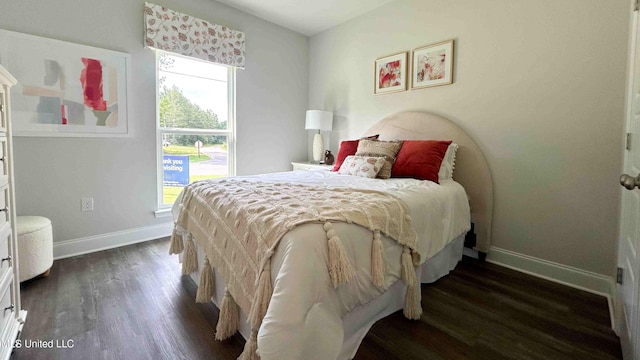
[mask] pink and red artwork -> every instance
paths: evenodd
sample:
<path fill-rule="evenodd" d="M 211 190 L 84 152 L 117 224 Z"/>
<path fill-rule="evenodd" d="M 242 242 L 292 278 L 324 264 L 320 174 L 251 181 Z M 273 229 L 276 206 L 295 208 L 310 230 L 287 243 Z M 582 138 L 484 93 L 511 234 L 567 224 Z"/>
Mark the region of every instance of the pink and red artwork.
<path fill-rule="evenodd" d="M 128 131 L 127 110 L 127 81 L 130 56 L 126 54 L 57 40 L 0 30 L 0 57 L 3 63 L 18 80 L 18 85 L 12 87 L 14 136 L 109 136 L 126 135 Z"/>
<path fill-rule="evenodd" d="M 376 60 L 375 65 L 375 82 L 374 93 L 376 94 L 407 90 L 406 89 L 407 57 L 407 53 L 405 52 Z"/>
<path fill-rule="evenodd" d="M 400 85 L 401 75 L 400 60 L 396 60 L 387 63 L 380 67 L 379 80 L 378 88 L 386 88 Z"/>
<path fill-rule="evenodd" d="M 446 55 L 443 49 L 442 50 L 430 53 L 416 57 L 418 58 L 417 70 L 418 68 L 417 78 L 419 82 L 427 80 L 436 80 L 444 78 L 445 74 L 445 67 Z"/>
<path fill-rule="evenodd" d="M 412 89 L 436 86 L 441 85 L 451 84 L 453 81 L 452 73 L 453 69 L 453 40 L 443 42 L 427 46 L 413 50 L 412 73 Z"/>

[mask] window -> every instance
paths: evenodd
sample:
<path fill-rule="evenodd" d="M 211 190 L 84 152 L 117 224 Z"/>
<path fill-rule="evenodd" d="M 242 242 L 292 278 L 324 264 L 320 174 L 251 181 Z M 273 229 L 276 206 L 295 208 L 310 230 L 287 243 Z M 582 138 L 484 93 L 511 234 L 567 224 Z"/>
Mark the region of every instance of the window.
<path fill-rule="evenodd" d="M 171 206 L 183 187 L 195 181 L 234 175 L 234 86 L 235 68 L 159 51 L 157 55 L 158 83 L 158 129 L 157 133 L 159 194 L 158 201 L 160 208 Z"/>

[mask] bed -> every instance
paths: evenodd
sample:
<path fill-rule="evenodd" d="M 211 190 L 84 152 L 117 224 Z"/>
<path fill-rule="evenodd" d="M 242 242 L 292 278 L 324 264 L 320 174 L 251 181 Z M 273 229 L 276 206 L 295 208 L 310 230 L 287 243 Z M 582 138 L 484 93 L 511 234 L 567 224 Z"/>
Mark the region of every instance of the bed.
<path fill-rule="evenodd" d="M 400 309 L 409 320 L 424 316 L 420 304 L 420 283 L 432 282 L 449 273 L 461 258 L 465 235 L 473 222 L 476 241 L 475 250 L 485 254 L 490 246 L 493 198 L 491 176 L 485 160 L 477 145 L 459 126 L 437 115 L 419 112 L 406 112 L 390 116 L 374 124 L 364 135 L 379 135 L 380 140 L 411 140 L 448 139 L 459 145 L 453 180 L 434 182 L 411 179 L 363 179 L 321 171 L 296 171 L 203 182 L 185 189 L 174 206 L 173 213 L 176 222 L 170 252 L 180 254 L 184 274 L 189 274 L 199 286 L 196 300 L 202 302 L 213 301 L 221 310 L 215 337 L 221 341 L 238 331 L 248 340 L 240 359 L 353 359 L 362 340 L 374 322 Z M 261 237 L 275 237 L 277 241 L 270 242 Z"/>

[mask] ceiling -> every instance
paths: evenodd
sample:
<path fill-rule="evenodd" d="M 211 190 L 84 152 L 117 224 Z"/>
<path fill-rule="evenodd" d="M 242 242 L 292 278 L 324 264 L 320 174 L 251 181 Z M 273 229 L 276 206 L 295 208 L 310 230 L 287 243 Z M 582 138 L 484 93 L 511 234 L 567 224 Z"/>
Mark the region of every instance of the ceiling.
<path fill-rule="evenodd" d="M 232 7 L 308 36 L 313 35 L 356 17 L 394 0 L 216 0 Z"/>

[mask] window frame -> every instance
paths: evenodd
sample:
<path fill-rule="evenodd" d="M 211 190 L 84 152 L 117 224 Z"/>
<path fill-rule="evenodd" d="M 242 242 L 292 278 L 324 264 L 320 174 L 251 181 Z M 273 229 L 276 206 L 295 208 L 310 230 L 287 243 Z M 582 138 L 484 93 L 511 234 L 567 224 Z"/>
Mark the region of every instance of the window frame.
<path fill-rule="evenodd" d="M 184 128 L 164 128 L 160 126 L 160 93 L 159 89 L 160 73 L 159 61 L 162 50 L 155 50 L 155 89 L 156 111 L 156 165 L 157 169 L 156 180 L 156 202 L 157 206 L 156 217 L 162 213 L 168 213 L 173 204 L 164 204 L 163 193 L 163 134 L 169 133 L 174 134 L 213 135 L 223 135 L 227 137 L 227 154 L 228 176 L 235 176 L 236 166 L 236 121 L 235 117 L 236 75 L 235 67 L 214 63 L 218 66 L 222 66 L 227 68 L 227 90 L 228 110 L 227 129 L 206 129 Z M 174 53 L 166 52 L 172 56 L 183 57 L 192 60 L 206 62 L 206 61 Z"/>

